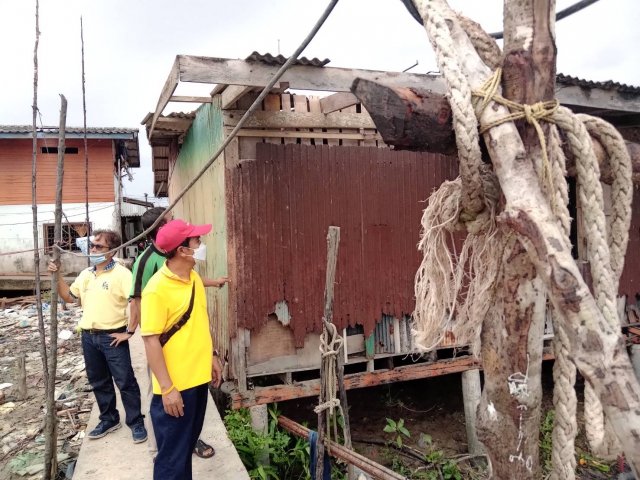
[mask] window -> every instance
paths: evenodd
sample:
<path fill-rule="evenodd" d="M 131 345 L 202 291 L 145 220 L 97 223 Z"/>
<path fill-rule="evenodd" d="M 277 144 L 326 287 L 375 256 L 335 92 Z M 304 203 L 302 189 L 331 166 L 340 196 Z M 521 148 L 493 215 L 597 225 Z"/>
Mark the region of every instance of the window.
<path fill-rule="evenodd" d="M 58 154 L 58 147 L 41 147 L 41 153 L 46 154 Z M 65 154 L 78 154 L 78 148 L 76 147 L 65 147 Z"/>
<path fill-rule="evenodd" d="M 76 244 L 76 239 L 87 236 L 87 228 L 85 223 L 64 223 L 61 225 L 62 229 L 62 239 L 61 246 L 64 250 L 71 251 L 80 251 Z M 44 234 L 44 245 L 47 251 L 51 251 L 54 244 L 54 238 L 55 224 L 43 224 Z"/>

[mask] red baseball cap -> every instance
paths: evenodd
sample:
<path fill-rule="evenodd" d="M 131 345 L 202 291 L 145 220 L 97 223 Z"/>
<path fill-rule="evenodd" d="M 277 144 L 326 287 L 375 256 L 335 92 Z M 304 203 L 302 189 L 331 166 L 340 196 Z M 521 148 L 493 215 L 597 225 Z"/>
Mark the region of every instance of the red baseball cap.
<path fill-rule="evenodd" d="M 156 239 L 156 244 L 165 251 L 170 251 L 176 248 L 188 238 L 200 236 L 209 233 L 212 229 L 212 224 L 200 225 L 193 225 L 182 220 L 176 219 L 165 224 L 158 232 Z"/>

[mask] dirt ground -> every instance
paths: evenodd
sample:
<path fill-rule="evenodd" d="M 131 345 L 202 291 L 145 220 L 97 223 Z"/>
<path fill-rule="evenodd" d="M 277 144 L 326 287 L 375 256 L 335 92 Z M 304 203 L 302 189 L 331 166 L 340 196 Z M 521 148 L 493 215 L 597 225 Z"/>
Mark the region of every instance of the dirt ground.
<path fill-rule="evenodd" d="M 384 446 L 367 444 L 365 440 L 388 441 L 392 439 L 391 435 L 383 431 L 389 418 L 395 421 L 402 419 L 411 436 L 403 439 L 404 444 L 426 453 L 428 447 L 420 440 L 423 433 L 432 437 L 432 450 L 441 451 L 449 459 L 462 458 L 467 452 L 466 433 L 460 373 L 445 376 L 366 389 L 348 391 L 350 419 L 355 448 L 367 457 L 391 467 L 398 455 Z M 317 415 L 312 411 L 318 399 L 308 398 L 281 403 L 280 407 L 284 415 L 298 422 L 307 422 L 312 426 L 317 423 Z M 552 395 L 553 389 L 552 362 L 545 362 L 543 370 L 543 388 L 544 392 L 541 423 L 548 411 L 553 410 Z M 589 465 L 579 467 L 577 478 L 584 480 L 617 478 L 617 463 L 612 463 L 608 475 Z M 580 431 L 576 444 L 578 453 L 588 453 L 582 417 L 583 405 L 583 385 L 580 379 L 578 386 L 578 419 Z M 465 462 L 460 462 L 463 478 L 472 479 L 488 478 L 482 468 L 472 468 Z M 402 457 L 403 462 L 416 470 L 421 464 Z"/>
<path fill-rule="evenodd" d="M 42 360 L 40 354 L 37 311 L 33 304 L 17 304 L 0 310 L 0 479 L 40 479 L 43 465 L 44 441 L 42 430 L 45 413 L 45 395 Z M 63 470 L 77 457 L 93 402 L 86 376 L 79 335 L 75 332 L 82 311 L 78 306 L 68 305 L 68 311 L 58 309 L 58 361 L 56 379 L 56 408 L 58 416 L 58 459 Z M 28 397 L 25 402 L 19 397 L 17 359 L 25 354 Z M 50 318 L 50 306 L 46 301 L 43 305 L 45 328 L 48 333 Z"/>

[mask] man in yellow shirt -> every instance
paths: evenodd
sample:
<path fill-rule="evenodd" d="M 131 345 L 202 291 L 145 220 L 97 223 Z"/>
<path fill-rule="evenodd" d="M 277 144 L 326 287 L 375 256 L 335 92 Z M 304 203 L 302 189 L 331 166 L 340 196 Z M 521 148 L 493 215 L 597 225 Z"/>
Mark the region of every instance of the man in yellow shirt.
<path fill-rule="evenodd" d="M 213 225 L 194 226 L 181 220 L 172 220 L 160 229 L 156 238 L 156 245 L 165 251 L 166 263 L 148 282 L 142 294 L 141 309 L 141 333 L 144 339 L 148 362 L 153 373 L 153 396 L 150 411 L 158 447 L 154 468 L 154 480 L 192 480 L 191 458 L 202 429 L 207 403 L 209 382 L 219 387 L 222 377 L 220 364 L 214 352 L 210 333 L 204 286 L 200 276 L 193 270 L 196 260 L 206 261 L 206 247 L 199 237 L 210 232 Z"/>
<path fill-rule="evenodd" d="M 114 254 L 104 253 L 121 246 L 121 237 L 117 232 L 110 230 L 96 230 L 90 247 L 90 259 L 94 266 L 83 270 L 70 287 L 63 282 L 59 283 L 59 294 L 68 304 L 80 298 L 83 310 L 80 326 L 82 330 L 82 344 L 88 380 L 93 389 L 100 412 L 100 422 L 94 430 L 89 433 L 89 439 L 99 439 L 121 427 L 114 386 L 114 380 L 119 389 L 126 414 L 126 424 L 131 427 L 134 443 L 142 443 L 148 439 L 141 410 L 140 390 L 132 368 L 128 340 L 132 334 L 127 331 L 128 317 L 127 313 L 128 297 L 131 286 L 132 274 L 127 268 L 113 261 Z M 56 266 L 50 261 L 49 271 L 56 271 Z"/>

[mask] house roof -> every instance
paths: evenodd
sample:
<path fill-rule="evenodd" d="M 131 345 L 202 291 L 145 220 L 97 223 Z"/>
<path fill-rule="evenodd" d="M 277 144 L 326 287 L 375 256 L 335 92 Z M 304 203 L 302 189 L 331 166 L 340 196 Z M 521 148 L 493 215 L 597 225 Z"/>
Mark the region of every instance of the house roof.
<path fill-rule="evenodd" d="M 640 87 L 624 84 L 610 80 L 600 82 L 583 79 L 560 73 L 556 77 L 557 83 L 564 85 L 570 85 L 588 88 L 599 88 L 599 89 L 616 91 L 623 93 L 640 94 Z"/>
<path fill-rule="evenodd" d="M 130 167 L 135 168 L 140 168 L 138 136 L 138 128 L 111 127 L 87 127 L 87 139 L 106 139 L 115 141 L 117 150 L 119 154 L 124 156 Z M 32 125 L 0 125 L 0 138 L 11 139 L 28 138 L 32 138 L 33 133 L 33 129 Z M 59 126 L 43 126 L 36 129 L 38 138 L 56 138 L 59 134 Z M 66 127 L 66 133 L 65 138 L 70 139 L 80 139 L 84 137 L 84 127 Z"/>
<path fill-rule="evenodd" d="M 125 135 L 129 138 L 138 133 L 138 128 L 104 127 L 87 127 L 87 136 L 92 135 L 92 138 L 96 138 L 95 135 L 107 135 L 114 139 L 121 135 Z M 31 125 L 0 125 L 0 134 L 27 134 L 31 135 L 33 130 Z M 59 131 L 59 127 L 55 126 L 37 127 L 38 135 L 42 134 L 47 136 L 52 135 L 58 135 Z M 84 127 L 66 127 L 67 137 L 71 136 L 84 135 Z"/>

